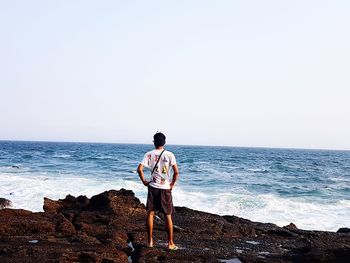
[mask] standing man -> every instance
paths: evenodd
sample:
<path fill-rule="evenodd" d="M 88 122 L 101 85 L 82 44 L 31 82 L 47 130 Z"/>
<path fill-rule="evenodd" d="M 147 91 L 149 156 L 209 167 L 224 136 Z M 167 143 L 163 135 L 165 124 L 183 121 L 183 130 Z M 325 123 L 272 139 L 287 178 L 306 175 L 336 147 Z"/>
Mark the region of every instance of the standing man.
<path fill-rule="evenodd" d="M 168 237 L 168 249 L 173 250 L 178 249 L 173 240 L 173 229 L 172 214 L 174 210 L 172 199 L 172 190 L 178 178 L 178 168 L 174 154 L 164 149 L 164 146 L 166 142 L 166 136 L 162 133 L 158 132 L 153 136 L 155 149 L 146 153 L 142 161 L 139 165 L 137 170 L 140 178 L 144 185 L 148 187 L 148 193 L 146 209 L 147 209 L 147 221 L 146 221 L 148 237 L 148 246 L 152 248 L 154 244 L 153 239 L 153 225 L 155 210 L 164 213 L 166 220 L 165 224 Z M 144 166 L 151 169 L 151 176 L 150 181 L 146 181 L 143 170 Z M 170 174 L 171 167 L 173 171 L 172 178 Z"/>

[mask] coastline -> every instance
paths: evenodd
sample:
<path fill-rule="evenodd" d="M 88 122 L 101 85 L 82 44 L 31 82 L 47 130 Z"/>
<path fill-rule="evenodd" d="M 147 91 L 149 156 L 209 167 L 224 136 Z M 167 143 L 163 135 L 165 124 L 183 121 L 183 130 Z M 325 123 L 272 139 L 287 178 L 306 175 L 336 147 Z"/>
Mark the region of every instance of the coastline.
<path fill-rule="evenodd" d="M 346 262 L 350 257 L 350 236 L 349 229 L 343 228 L 337 232 L 317 231 L 310 231 L 299 229 L 293 224 L 283 227 L 279 227 L 273 224 L 255 222 L 234 216 L 221 216 L 194 210 L 184 207 L 176 207 L 176 212 L 173 217 L 174 223 L 175 241 L 180 248 L 177 252 L 170 252 L 165 249 L 166 237 L 162 215 L 158 214 L 155 221 L 155 237 L 157 241 L 156 247 L 151 249 L 146 247 L 146 230 L 144 226 L 146 211 L 144 206 L 131 190 L 120 189 L 107 191 L 89 198 L 84 196 L 74 197 L 69 195 L 64 199 L 56 201 L 44 197 L 44 212 L 32 212 L 20 209 L 12 209 L 6 208 L 0 210 L 0 262 L 112 262 L 154 262 L 164 261 L 179 262 L 228 262 L 233 259 L 237 262 L 341 262 Z"/>
<path fill-rule="evenodd" d="M 169 146 L 171 151 L 178 157 L 181 177 L 174 195 L 174 204 L 221 215 L 234 215 L 265 223 L 270 222 L 282 227 L 293 221 L 301 229 L 335 231 L 342 226 L 347 226 L 350 218 L 349 202 L 349 173 L 350 157 L 349 153 L 280 150 L 204 147 L 181 147 Z M 46 196 L 55 200 L 64 198 L 67 194 L 92 196 L 107 190 L 120 188 L 131 189 L 143 203 L 146 199 L 146 192 L 136 173 L 138 162 L 149 148 L 147 145 L 94 144 L 84 143 L 80 144 L 0 142 L 2 157 L 0 161 L 0 190 L 2 197 L 12 200 L 14 207 L 38 212 L 42 211 L 42 198 Z"/>

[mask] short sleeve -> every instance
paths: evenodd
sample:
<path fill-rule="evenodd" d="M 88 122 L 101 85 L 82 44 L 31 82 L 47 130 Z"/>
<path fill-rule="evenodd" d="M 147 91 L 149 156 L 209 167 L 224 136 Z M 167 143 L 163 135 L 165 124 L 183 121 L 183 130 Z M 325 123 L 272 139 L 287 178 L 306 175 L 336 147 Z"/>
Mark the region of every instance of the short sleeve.
<path fill-rule="evenodd" d="M 149 152 L 145 154 L 140 164 L 141 164 L 146 167 L 150 167 L 150 160 L 151 156 Z"/>
<path fill-rule="evenodd" d="M 176 159 L 174 154 L 172 152 L 170 155 L 170 165 L 171 167 L 176 164 Z"/>

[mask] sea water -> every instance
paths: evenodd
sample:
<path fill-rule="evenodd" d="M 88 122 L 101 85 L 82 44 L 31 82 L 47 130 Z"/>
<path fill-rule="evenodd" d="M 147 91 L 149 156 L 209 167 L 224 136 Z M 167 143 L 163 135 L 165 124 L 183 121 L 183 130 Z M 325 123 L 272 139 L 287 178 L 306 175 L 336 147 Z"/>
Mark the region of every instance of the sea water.
<path fill-rule="evenodd" d="M 279 149 L 168 145 L 166 148 L 176 155 L 180 173 L 179 180 L 173 192 L 174 206 L 184 206 L 194 209 L 224 215 L 234 215 L 254 221 L 275 223 L 281 227 L 292 222 L 300 228 L 335 231 L 341 227 L 350 227 L 350 151 Z M 139 180 L 136 169 L 145 152 L 152 149 L 152 145 L 79 143 L 24 142 L 0 141 L 0 196 L 11 200 L 14 208 L 20 208 L 35 211 L 43 211 L 43 197 L 54 199 L 64 198 L 68 193 L 75 196 L 84 195 L 90 197 L 106 190 L 123 188 L 133 190 L 142 203 L 146 202 L 147 189 Z M 150 171 L 146 170 L 145 175 L 149 178 Z"/>

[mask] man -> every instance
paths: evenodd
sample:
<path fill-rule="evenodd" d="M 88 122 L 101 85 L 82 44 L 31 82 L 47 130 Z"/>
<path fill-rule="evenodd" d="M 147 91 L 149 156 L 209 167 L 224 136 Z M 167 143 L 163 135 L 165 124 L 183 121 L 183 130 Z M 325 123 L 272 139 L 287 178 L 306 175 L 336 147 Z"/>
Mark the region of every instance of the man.
<path fill-rule="evenodd" d="M 148 236 L 148 246 L 152 248 L 154 244 L 153 239 L 153 224 L 155 211 L 159 211 L 165 215 L 166 222 L 165 222 L 168 238 L 168 249 L 175 250 L 178 248 L 173 241 L 173 229 L 172 214 L 174 210 L 172 199 L 172 189 L 173 189 L 178 177 L 178 168 L 174 154 L 164 149 L 164 146 L 166 142 L 166 136 L 162 133 L 159 132 L 154 135 L 154 143 L 155 149 L 146 153 L 142 161 L 139 165 L 137 170 L 140 178 L 144 185 L 148 186 L 147 209 L 147 219 L 146 223 Z M 143 167 L 147 167 L 151 169 L 151 181 L 146 180 L 143 172 Z M 170 175 L 170 167 L 173 171 L 172 179 Z"/>

